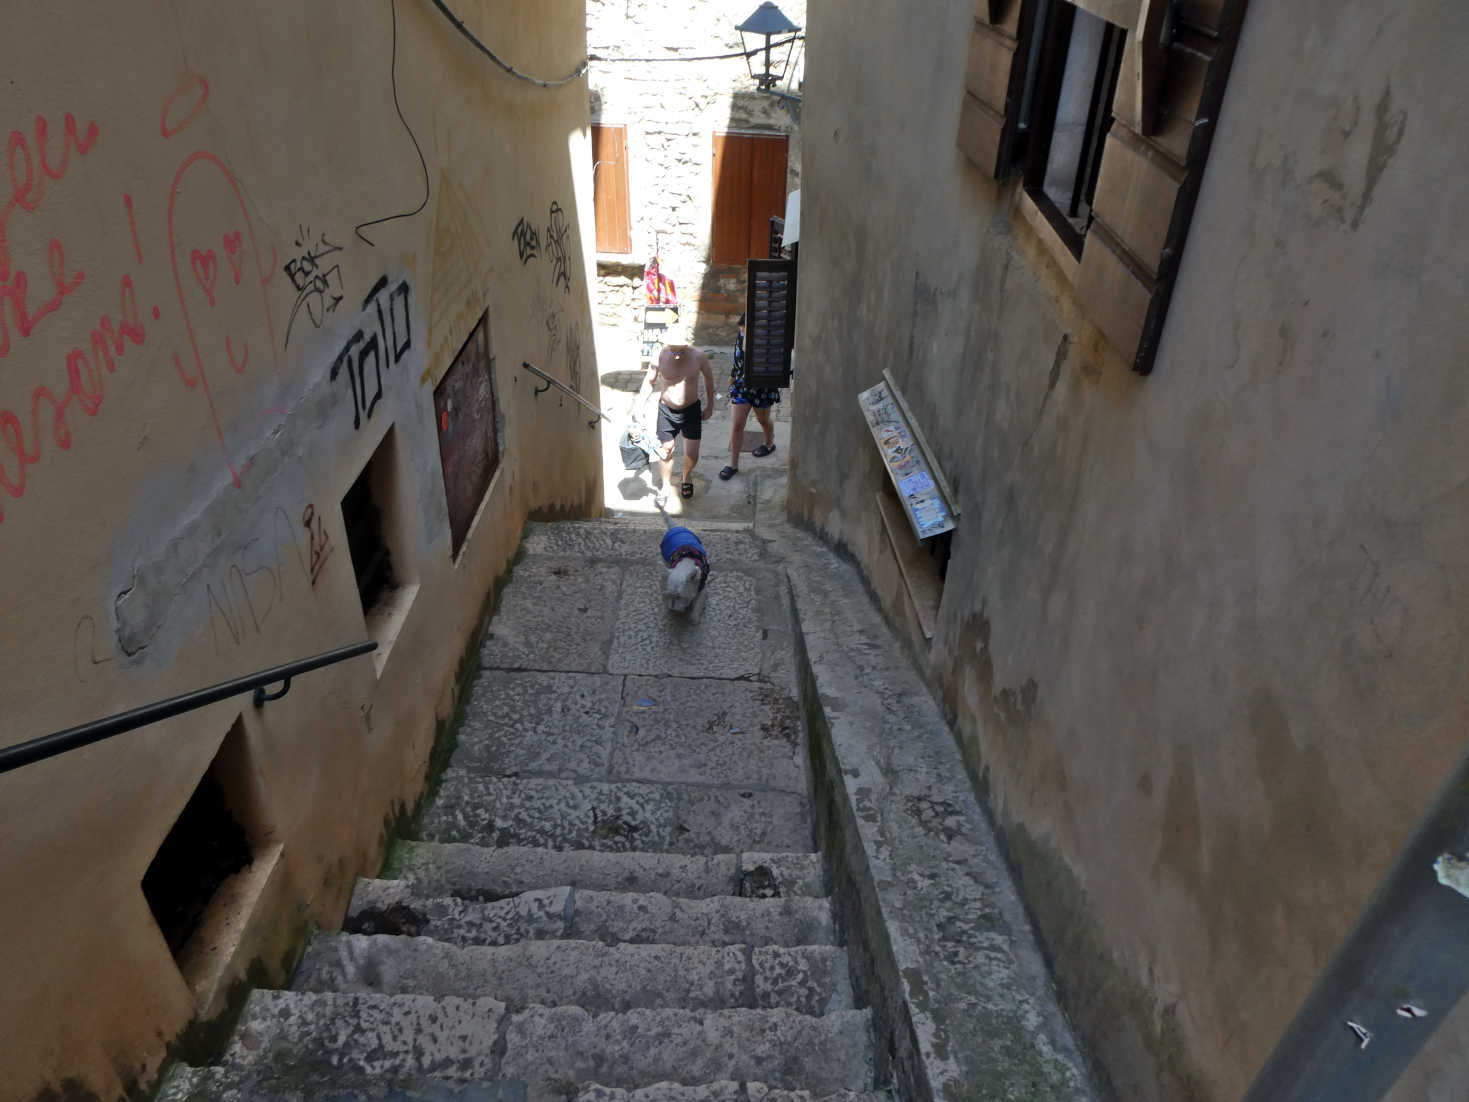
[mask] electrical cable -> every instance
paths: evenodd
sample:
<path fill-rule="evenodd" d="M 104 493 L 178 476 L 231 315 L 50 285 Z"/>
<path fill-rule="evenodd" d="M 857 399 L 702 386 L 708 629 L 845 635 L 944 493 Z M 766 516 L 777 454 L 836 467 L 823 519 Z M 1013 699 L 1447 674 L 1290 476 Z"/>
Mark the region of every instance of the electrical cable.
<path fill-rule="evenodd" d="M 607 57 L 595 54 L 588 54 L 588 61 L 601 63 L 620 62 L 653 63 L 709 61 L 752 57 L 764 52 L 766 47 L 762 45 L 750 50 L 714 55 L 661 57 L 649 58 Z M 773 49 L 804 39 L 800 34 L 783 40 L 771 42 L 769 49 Z"/>
<path fill-rule="evenodd" d="M 424 185 L 424 196 L 418 206 L 412 210 L 379 218 L 359 224 L 353 229 L 356 236 L 371 246 L 376 247 L 375 243 L 361 231 L 366 228 L 401 219 L 414 217 L 426 207 L 430 196 L 430 179 L 425 159 L 418 141 L 404 115 L 399 98 L 396 77 L 396 55 L 397 41 L 396 18 L 396 0 L 389 0 L 392 32 L 392 42 L 390 64 L 390 77 L 393 101 L 399 120 L 410 138 L 420 163 Z"/>
<path fill-rule="evenodd" d="M 560 79 L 544 80 L 530 76 L 521 72 L 498 56 L 470 30 L 466 26 L 447 6 L 442 0 L 430 0 L 434 5 L 457 30 L 478 50 L 508 74 L 519 79 L 543 88 L 555 88 L 575 81 L 585 74 L 588 66 L 588 59 L 583 59 L 573 72 Z"/>
<path fill-rule="evenodd" d="M 444 17 L 478 50 L 509 75 L 543 88 L 559 87 L 581 78 L 586 72 L 590 63 L 652 63 L 709 61 L 753 57 L 767 49 L 775 49 L 803 39 L 801 34 L 752 49 L 716 55 L 684 56 L 647 58 L 607 57 L 589 53 L 572 73 L 559 79 L 543 80 L 523 73 L 502 59 L 473 33 L 453 12 L 443 0 L 430 0 Z"/>

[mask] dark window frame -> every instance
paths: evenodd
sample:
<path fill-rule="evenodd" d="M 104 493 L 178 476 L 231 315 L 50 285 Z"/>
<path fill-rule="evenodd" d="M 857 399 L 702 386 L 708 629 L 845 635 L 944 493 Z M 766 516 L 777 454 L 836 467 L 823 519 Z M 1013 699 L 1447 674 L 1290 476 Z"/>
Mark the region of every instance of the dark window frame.
<path fill-rule="evenodd" d="M 1023 104 L 1029 111 L 1021 119 L 1025 191 L 1072 254 L 1079 259 L 1093 216 L 1092 207 L 1126 43 L 1125 29 L 1099 19 L 1066 0 L 1041 0 L 1031 9 L 1031 39 L 1026 47 L 1032 60 L 1027 70 Z M 1091 77 L 1088 110 L 1067 210 L 1044 188 L 1075 22 L 1079 15 L 1103 23 L 1103 38 L 1095 74 Z M 1085 228 L 1078 228 L 1073 219 L 1079 219 L 1085 206 Z"/>

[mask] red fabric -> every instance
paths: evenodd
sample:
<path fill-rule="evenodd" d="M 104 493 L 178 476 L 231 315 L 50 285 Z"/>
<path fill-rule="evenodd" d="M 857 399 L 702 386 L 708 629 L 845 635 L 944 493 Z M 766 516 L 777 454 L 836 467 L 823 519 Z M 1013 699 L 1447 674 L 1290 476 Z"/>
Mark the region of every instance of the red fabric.
<path fill-rule="evenodd" d="M 677 305 L 676 287 L 673 280 L 660 274 L 659 259 L 655 256 L 646 268 L 645 286 L 648 304 L 653 305 Z"/>

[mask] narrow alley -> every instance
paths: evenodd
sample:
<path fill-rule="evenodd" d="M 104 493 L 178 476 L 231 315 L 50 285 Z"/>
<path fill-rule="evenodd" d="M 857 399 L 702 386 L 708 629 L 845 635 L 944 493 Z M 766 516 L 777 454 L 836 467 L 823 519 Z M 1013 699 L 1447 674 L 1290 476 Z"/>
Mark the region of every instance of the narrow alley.
<path fill-rule="evenodd" d="M 1460 0 L 741 0 L 641 6 L 625 0 L 52 0 L 8 6 L 0 46 L 7 170 L 0 185 L 0 1046 L 0 1102 L 1455 1102 L 1469 1094 L 1469 317 L 1467 4 Z"/>
<path fill-rule="evenodd" d="M 831 892 L 837 876 L 817 848 L 787 565 L 749 526 L 711 521 L 701 527 L 712 566 L 701 617 L 691 620 L 663 607 L 662 523 L 611 521 L 532 525 L 482 644 L 452 752 L 411 838 L 393 843 L 381 878 L 359 880 L 341 931 L 315 934 L 288 990 L 253 992 L 218 1066 L 175 1069 L 159 1101 L 327 1098 L 674 1100 L 749 1102 L 879 1098 L 896 1085 L 890 1051 L 879 1054 L 870 1001 L 882 985 L 869 962 L 854 968 Z M 887 846 L 939 845 L 945 852 L 908 863 L 902 875 L 920 877 L 929 913 L 973 870 L 954 871 L 987 836 L 976 808 L 929 792 L 884 821 Z M 1046 1083 L 1049 1098 L 1090 1098 L 1057 1011 L 1050 1009 L 1056 1047 L 1048 1058 L 1045 1028 L 987 1069 L 992 1082 Z M 956 987 L 953 1007 L 916 1002 L 910 1010 L 933 1050 L 917 1061 L 940 1081 L 956 1074 L 941 1039 L 983 1004 L 993 1021 L 1036 1010 L 1011 979 L 1004 1000 Z M 989 974 L 1008 951 L 1045 1001 L 1043 975 L 1017 910 L 990 918 Z M 977 914 L 961 898 L 944 956 L 973 963 Z M 817 565 L 839 570 L 824 552 L 807 547 Z M 943 973 L 930 972 L 935 994 L 946 987 Z M 987 877 L 1004 876 L 992 851 Z"/>

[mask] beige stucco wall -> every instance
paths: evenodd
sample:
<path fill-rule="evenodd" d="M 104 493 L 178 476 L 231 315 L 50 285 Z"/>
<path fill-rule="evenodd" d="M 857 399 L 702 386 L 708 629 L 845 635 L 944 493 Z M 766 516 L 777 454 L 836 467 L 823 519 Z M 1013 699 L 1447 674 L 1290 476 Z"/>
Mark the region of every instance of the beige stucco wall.
<path fill-rule="evenodd" d="M 989 184 L 953 149 L 973 3 L 812 0 L 809 15 L 798 347 L 802 401 L 792 433 L 791 510 L 857 556 L 894 619 L 914 631 L 904 591 L 872 502 L 882 473 L 854 399 L 891 368 L 958 491 L 962 510 L 933 644 L 913 644 L 953 717 L 976 780 L 988 792 L 1077 1022 L 1121 1099 L 1231 1099 L 1243 1092 L 1462 751 L 1469 696 L 1463 680 L 1469 598 L 1460 567 L 1469 532 L 1469 388 L 1463 377 L 1469 207 L 1463 191 L 1466 11 L 1460 4 L 1251 4 L 1153 376 L 1135 377 L 1077 312 L 1067 273 L 1018 211 L 1014 188 Z M 1409 1097 L 1461 1096 L 1462 1014 L 1419 1059 Z"/>
<path fill-rule="evenodd" d="M 0 777 L 0 1068 L 0 1099 L 30 1099 L 47 1086 L 117 1097 L 122 1084 L 145 1082 L 197 1006 L 217 1010 L 230 981 L 255 963 L 276 979 L 307 923 L 336 924 L 354 876 L 375 871 L 390 818 L 417 799 L 437 722 L 450 714 L 456 666 L 531 511 L 580 515 L 600 508 L 599 440 L 574 402 L 533 397 L 522 359 L 591 391 L 595 383 L 586 80 L 550 92 L 511 80 L 476 53 L 426 4 L 393 3 L 73 3 L 14 6 L 0 46 L 10 170 L 1 187 L 0 311 L 0 743 L 9 744 L 366 637 L 341 515 L 340 499 L 391 427 L 395 488 L 387 519 L 397 575 L 409 585 L 378 654 L 298 678 L 288 697 L 257 710 L 241 697 Z M 159 844 L 238 716 L 271 865 L 242 887 L 242 921 L 205 950 L 232 961 L 199 992 L 189 990 L 153 921 L 139 883 Z M 452 558 L 432 389 L 487 306 L 500 417 L 501 465 L 460 556 Z M 572 0 L 458 1 L 459 15 L 506 59 L 533 75 L 564 75 L 585 57 L 583 7 Z M 382 276 L 413 334 L 358 429 L 347 375 L 329 378 L 334 359 L 355 333 L 378 331 L 364 299 Z M 285 265 L 323 238 L 339 247 L 335 311 L 300 309 Z M 123 348 L 105 367 L 91 342 L 103 317 Z M 513 231 L 521 219 L 538 228 L 539 255 L 522 260 Z M 314 535 L 300 524 L 307 506 L 324 522 Z"/>
<path fill-rule="evenodd" d="M 799 113 L 774 97 L 758 93 L 744 58 L 715 61 L 671 61 L 643 64 L 593 61 L 589 74 L 592 122 L 626 127 L 632 252 L 599 255 L 598 337 L 604 370 L 636 368 L 641 330 L 644 265 L 661 249 L 661 270 L 676 281 L 680 302 L 691 305 L 695 339 L 702 343 L 733 344 L 735 317 L 744 310 L 744 266 L 710 265 L 709 249 L 713 209 L 713 135 L 732 132 L 787 134 L 787 192 L 799 188 L 801 163 Z M 716 0 L 698 0 L 672 8 L 644 5 L 629 7 L 620 0 L 587 0 L 588 38 L 591 52 L 605 58 L 699 57 L 743 50 L 737 27 L 759 4 L 731 6 Z M 799 94 L 805 44 L 796 43 L 786 90 Z M 805 27 L 806 0 L 782 0 L 780 10 L 797 25 Z"/>

